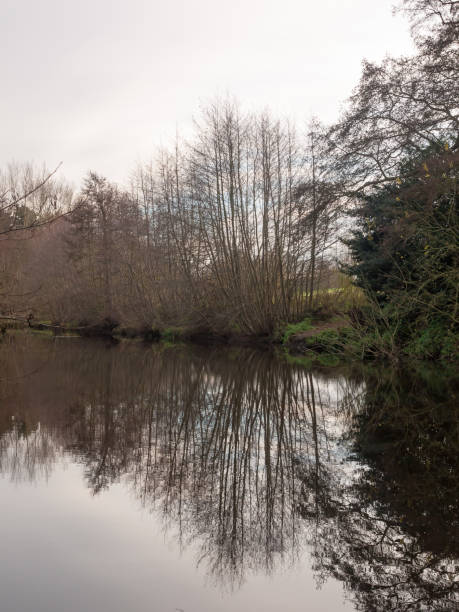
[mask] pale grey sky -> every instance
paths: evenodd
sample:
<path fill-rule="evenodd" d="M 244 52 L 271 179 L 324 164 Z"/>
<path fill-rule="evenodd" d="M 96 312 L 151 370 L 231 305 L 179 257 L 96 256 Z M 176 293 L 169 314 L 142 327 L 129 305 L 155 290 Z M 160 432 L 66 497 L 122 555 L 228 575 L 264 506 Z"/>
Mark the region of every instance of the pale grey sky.
<path fill-rule="evenodd" d="M 159 145 L 167 145 L 179 133 L 187 134 L 200 106 L 215 97 L 229 94 L 237 98 L 245 109 L 271 109 L 274 113 L 291 117 L 301 127 L 312 113 L 325 121 L 332 121 L 359 78 L 362 59 L 381 60 L 386 54 L 399 55 L 413 52 L 407 22 L 399 15 L 393 18 L 391 10 L 394 0 L 164 0 L 0 0 L 0 27 L 1 79 L 0 112 L 1 132 L 0 167 L 11 160 L 45 162 L 50 168 L 63 160 L 62 173 L 77 184 L 89 168 L 123 183 L 137 161 L 151 159 Z"/>

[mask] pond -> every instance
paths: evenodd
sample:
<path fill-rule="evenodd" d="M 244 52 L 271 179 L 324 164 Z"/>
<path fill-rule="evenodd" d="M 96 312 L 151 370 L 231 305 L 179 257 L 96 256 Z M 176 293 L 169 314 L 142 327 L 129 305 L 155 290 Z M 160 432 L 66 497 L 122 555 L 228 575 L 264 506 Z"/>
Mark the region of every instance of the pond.
<path fill-rule="evenodd" d="M 344 611 L 459 610 L 459 438 L 457 381 L 445 372 L 426 368 L 419 372 L 357 366 L 308 370 L 271 353 L 239 348 L 217 348 L 125 342 L 115 345 L 76 338 L 50 338 L 21 334 L 8 336 L 0 343 L 0 611 L 5 612 L 103 612 Z"/>

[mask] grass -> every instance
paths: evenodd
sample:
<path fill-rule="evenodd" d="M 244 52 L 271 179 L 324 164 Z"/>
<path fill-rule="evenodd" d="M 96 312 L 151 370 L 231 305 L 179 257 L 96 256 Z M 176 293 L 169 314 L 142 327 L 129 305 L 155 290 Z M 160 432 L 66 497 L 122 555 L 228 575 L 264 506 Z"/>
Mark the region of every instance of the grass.
<path fill-rule="evenodd" d="M 172 327 L 174 326 L 163 329 L 161 332 L 161 339 L 166 342 L 170 343 L 174 343 L 178 341 L 182 341 L 185 336 L 185 332 L 184 328 L 178 327 Z"/>
<path fill-rule="evenodd" d="M 307 318 L 297 323 L 288 324 L 284 329 L 282 336 L 282 343 L 286 344 L 291 336 L 298 333 L 307 331 L 312 328 L 311 318 Z"/>

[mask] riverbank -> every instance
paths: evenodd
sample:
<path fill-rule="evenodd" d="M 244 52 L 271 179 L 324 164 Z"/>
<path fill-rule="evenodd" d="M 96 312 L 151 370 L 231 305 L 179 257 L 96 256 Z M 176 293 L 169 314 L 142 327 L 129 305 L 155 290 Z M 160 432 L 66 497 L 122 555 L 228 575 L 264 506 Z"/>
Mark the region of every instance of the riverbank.
<path fill-rule="evenodd" d="M 381 334 L 378 329 L 358 322 L 358 316 L 345 313 L 332 315 L 320 312 L 297 323 L 280 325 L 273 334 L 216 333 L 203 327 L 184 327 L 172 326 L 163 328 L 145 327 L 138 328 L 119 325 L 114 321 L 108 318 L 96 324 L 62 324 L 49 321 L 11 320 L 3 324 L 1 330 L 4 335 L 10 329 L 23 329 L 31 332 L 57 337 L 76 335 L 83 337 L 109 339 L 110 341 L 133 340 L 148 342 L 162 342 L 170 344 L 189 343 L 204 346 L 226 345 L 251 347 L 266 350 L 277 350 L 290 362 L 307 366 L 315 365 L 334 366 L 349 362 L 388 361 L 395 363 L 403 360 L 420 361 L 435 361 L 439 359 L 444 363 L 455 363 L 458 359 L 457 338 L 453 337 L 450 350 L 434 357 L 427 352 L 416 352 L 416 346 L 408 345 L 404 347 L 396 346 L 392 337 L 388 334 Z"/>

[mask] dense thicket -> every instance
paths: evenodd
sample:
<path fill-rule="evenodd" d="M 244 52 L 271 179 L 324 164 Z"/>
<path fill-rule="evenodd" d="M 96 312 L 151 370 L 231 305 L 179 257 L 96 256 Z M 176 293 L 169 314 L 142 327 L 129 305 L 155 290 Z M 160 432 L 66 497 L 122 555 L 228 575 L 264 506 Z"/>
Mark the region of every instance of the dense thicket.
<path fill-rule="evenodd" d="M 396 183 L 381 187 L 362 199 L 361 204 L 354 212 L 357 219 L 357 227 L 347 242 L 354 262 L 346 268 L 370 297 L 374 323 L 383 329 L 389 342 L 417 355 L 430 357 L 451 356 L 457 349 L 459 286 L 459 227 L 457 181 L 459 154 L 452 152 L 448 150 L 427 152 L 422 163 L 417 160 L 403 178 Z"/>
<path fill-rule="evenodd" d="M 459 122 L 457 101 L 459 97 L 459 32 L 458 25 L 459 3 L 442 0 L 406 0 L 401 5 L 410 17 L 418 53 L 410 58 L 388 58 L 380 65 L 365 63 L 361 80 L 342 118 L 329 132 L 330 147 L 336 154 L 338 172 L 343 174 L 355 196 L 356 206 L 351 212 L 355 228 L 347 242 L 353 262 L 345 268 L 367 294 L 370 305 L 363 319 L 363 332 L 375 336 L 380 349 L 387 354 L 404 352 L 430 358 L 457 354 L 459 263 L 457 201 Z"/>

